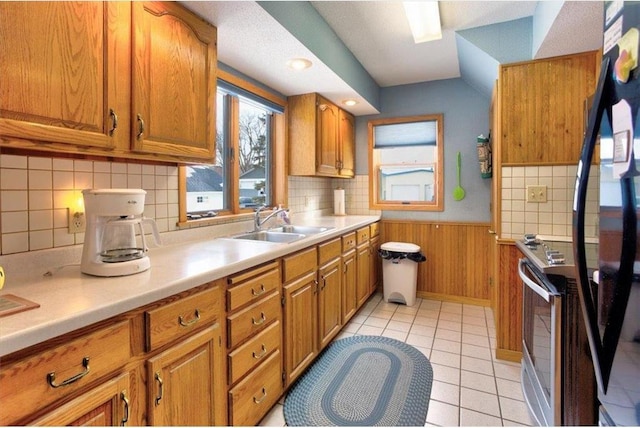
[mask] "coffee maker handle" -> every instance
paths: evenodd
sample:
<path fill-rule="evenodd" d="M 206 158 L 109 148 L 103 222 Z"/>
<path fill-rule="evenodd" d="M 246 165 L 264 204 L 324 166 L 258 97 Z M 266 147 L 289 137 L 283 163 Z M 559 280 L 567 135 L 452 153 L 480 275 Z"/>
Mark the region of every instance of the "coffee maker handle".
<path fill-rule="evenodd" d="M 148 224 L 151 226 L 152 232 L 156 245 L 162 245 L 162 244 L 158 229 L 157 224 L 154 219 L 150 218 L 143 218 L 141 223 Z"/>

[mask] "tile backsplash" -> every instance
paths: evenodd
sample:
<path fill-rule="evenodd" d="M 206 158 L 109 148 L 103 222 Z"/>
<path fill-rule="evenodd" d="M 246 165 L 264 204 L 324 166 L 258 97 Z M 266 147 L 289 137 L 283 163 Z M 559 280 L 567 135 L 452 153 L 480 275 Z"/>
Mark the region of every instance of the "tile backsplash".
<path fill-rule="evenodd" d="M 147 191 L 144 216 L 156 219 L 160 233 L 173 232 L 171 241 L 189 240 L 202 235 L 191 230 L 178 230 L 178 167 L 174 166 L 102 161 L 80 160 L 53 157 L 0 154 L 0 255 L 6 255 L 48 249 L 76 246 L 83 243 L 84 233 L 68 234 L 68 209 L 73 208 L 82 197 L 81 190 L 87 188 L 141 188 Z M 380 214 L 380 211 L 371 211 L 368 207 L 368 176 L 364 175 L 351 180 L 311 177 L 289 177 L 288 206 L 293 216 L 303 217 L 333 214 L 333 189 L 340 187 L 346 189 L 346 214 Z M 237 232 L 228 223 L 215 226 L 207 226 L 209 236 L 221 235 Z"/>
<path fill-rule="evenodd" d="M 564 166 L 536 166 L 502 167 L 502 180 L 501 237 L 507 239 L 519 239 L 526 233 L 531 233 L 556 237 L 572 237 L 572 210 L 576 172 L 576 166 Z M 599 202 L 598 186 L 599 176 L 598 168 L 592 168 L 590 177 L 585 219 L 585 233 L 587 238 L 597 238 L 598 234 L 597 230 Z M 547 186 L 547 202 L 526 202 L 526 188 L 532 185 Z"/>

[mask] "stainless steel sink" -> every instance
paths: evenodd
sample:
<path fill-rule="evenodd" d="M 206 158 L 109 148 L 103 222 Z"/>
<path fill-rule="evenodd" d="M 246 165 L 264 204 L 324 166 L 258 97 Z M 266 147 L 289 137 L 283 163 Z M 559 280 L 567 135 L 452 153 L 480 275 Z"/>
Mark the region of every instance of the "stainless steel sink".
<path fill-rule="evenodd" d="M 276 232 L 293 233 L 297 233 L 307 235 L 311 235 L 325 232 L 334 228 L 330 227 L 307 226 L 291 225 L 284 225 L 276 228 L 273 228 L 268 230 Z"/>
<path fill-rule="evenodd" d="M 250 232 L 239 235 L 232 237 L 235 239 L 239 239 L 259 241 L 273 242 L 278 243 L 288 243 L 296 241 L 305 238 L 306 235 L 299 233 L 294 233 L 278 231 L 260 231 Z"/>

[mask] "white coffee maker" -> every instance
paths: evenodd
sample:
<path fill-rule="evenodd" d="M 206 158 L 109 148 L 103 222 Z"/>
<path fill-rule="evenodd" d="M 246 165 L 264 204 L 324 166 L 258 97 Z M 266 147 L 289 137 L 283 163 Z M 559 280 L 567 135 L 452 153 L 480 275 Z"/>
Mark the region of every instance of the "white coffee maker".
<path fill-rule="evenodd" d="M 106 277 L 129 275 L 146 271 L 150 266 L 143 224 L 150 224 L 156 244 L 160 245 L 160 239 L 156 223 L 153 219 L 143 217 L 144 206 L 146 191 L 139 189 L 86 189 L 82 191 L 87 222 L 81 262 L 81 271 L 87 274 Z M 141 245 L 138 245 L 136 235 L 139 231 Z"/>

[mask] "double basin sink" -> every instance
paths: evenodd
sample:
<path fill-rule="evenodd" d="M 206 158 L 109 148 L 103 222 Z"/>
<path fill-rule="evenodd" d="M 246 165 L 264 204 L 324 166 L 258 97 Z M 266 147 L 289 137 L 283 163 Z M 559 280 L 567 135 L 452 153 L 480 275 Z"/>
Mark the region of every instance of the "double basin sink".
<path fill-rule="evenodd" d="M 278 243 L 289 243 L 297 241 L 311 235 L 322 233 L 332 229 L 332 227 L 302 226 L 293 225 L 286 225 L 266 230 L 262 230 L 250 232 L 234 236 L 233 239 L 240 239 L 258 241 L 262 241 Z"/>

